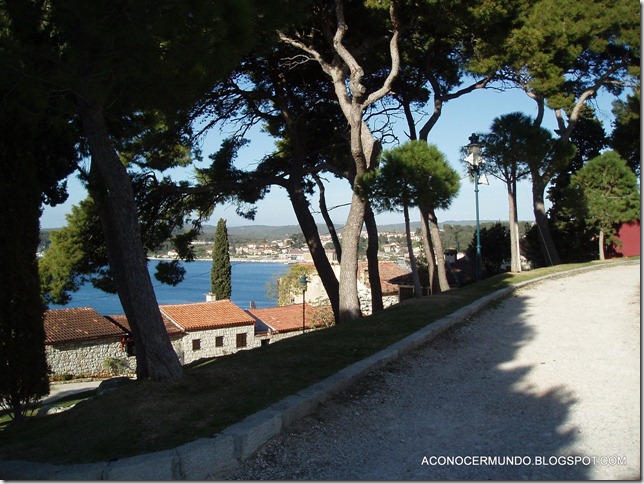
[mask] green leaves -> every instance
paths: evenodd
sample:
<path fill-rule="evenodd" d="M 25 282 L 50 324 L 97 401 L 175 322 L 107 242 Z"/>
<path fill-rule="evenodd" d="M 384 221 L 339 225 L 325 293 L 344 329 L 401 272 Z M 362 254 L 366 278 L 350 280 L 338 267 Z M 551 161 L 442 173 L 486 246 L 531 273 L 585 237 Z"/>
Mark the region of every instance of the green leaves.
<path fill-rule="evenodd" d="M 428 144 L 422 141 L 409 141 L 403 145 L 383 153 L 380 167 L 377 172 L 369 173 L 362 181 L 364 189 L 371 197 L 372 203 L 377 210 L 398 210 L 405 206 L 423 206 L 442 209 L 447 208 L 460 189 L 460 179 L 458 173 L 452 169 L 436 146 Z"/>
<path fill-rule="evenodd" d="M 591 160 L 571 178 L 571 186 L 582 191 L 588 207 L 588 219 L 606 234 L 609 243 L 615 232 L 614 225 L 639 219 L 640 215 L 640 195 L 636 176 L 615 151 L 609 151 Z"/>
<path fill-rule="evenodd" d="M 229 244 L 226 223 L 226 219 L 219 219 L 215 234 L 212 265 L 211 272 L 211 291 L 216 297 L 216 299 L 230 299 L 232 290 L 232 273 L 229 252 Z"/>

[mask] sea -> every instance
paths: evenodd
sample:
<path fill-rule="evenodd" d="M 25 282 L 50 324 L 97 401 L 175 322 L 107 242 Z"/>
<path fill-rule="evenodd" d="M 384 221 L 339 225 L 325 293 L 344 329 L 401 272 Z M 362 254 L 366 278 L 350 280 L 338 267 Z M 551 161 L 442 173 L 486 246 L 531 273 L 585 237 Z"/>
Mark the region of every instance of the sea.
<path fill-rule="evenodd" d="M 242 262 L 232 261 L 231 266 L 231 284 L 232 288 L 231 301 L 243 309 L 249 309 L 253 303 L 256 308 L 272 307 L 277 305 L 276 296 L 271 296 L 267 289 L 270 284 L 276 284 L 277 278 L 287 273 L 290 265 L 284 263 L 266 262 Z M 207 294 L 210 290 L 210 274 L 212 261 L 199 261 L 183 262 L 186 272 L 184 280 L 176 286 L 172 286 L 158 282 L 154 277 L 155 261 L 150 261 L 149 269 L 157 299 L 158 304 L 178 304 L 200 302 L 205 302 Z M 88 307 L 92 308 L 102 315 L 113 315 L 124 314 L 117 294 L 108 294 L 94 287 L 89 283 L 85 283 L 77 292 L 73 293 L 71 302 L 66 305 L 49 305 L 49 309 Z"/>

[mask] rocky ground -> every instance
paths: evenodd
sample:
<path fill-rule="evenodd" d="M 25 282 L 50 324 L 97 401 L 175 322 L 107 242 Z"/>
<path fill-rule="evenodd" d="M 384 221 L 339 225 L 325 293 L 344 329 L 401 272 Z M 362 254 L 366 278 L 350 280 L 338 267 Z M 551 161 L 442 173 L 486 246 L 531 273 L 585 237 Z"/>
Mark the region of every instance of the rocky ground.
<path fill-rule="evenodd" d="M 356 386 L 328 402 L 317 411 L 268 444 L 228 478 L 248 480 L 356 480 L 531 479 L 640 479 L 640 265 L 632 264 L 605 268 L 541 282 L 523 289 L 400 360 L 368 376 Z"/>

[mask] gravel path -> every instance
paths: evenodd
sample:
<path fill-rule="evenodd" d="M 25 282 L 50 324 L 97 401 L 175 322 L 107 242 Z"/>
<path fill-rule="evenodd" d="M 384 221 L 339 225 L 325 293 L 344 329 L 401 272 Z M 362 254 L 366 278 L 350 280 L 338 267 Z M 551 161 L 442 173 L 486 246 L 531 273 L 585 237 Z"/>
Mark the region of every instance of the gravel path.
<path fill-rule="evenodd" d="M 269 444 L 228 478 L 248 480 L 356 480 L 535 479 L 640 479 L 640 265 L 633 264 L 610 267 L 541 282 L 523 289 L 396 362 L 369 375 L 357 385 L 328 402 Z"/>

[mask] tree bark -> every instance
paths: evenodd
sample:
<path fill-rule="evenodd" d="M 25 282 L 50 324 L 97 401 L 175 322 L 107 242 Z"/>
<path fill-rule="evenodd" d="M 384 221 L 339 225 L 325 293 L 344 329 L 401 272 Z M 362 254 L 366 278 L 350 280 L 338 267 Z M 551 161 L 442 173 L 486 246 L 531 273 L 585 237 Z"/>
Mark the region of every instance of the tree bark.
<path fill-rule="evenodd" d="M 150 378 L 155 381 L 174 382 L 183 379 L 183 370 L 164 326 L 147 267 L 146 255 L 141 240 L 139 224 L 130 179 L 116 152 L 108 134 L 100 108 L 88 104 L 79 100 L 81 121 L 89 146 L 91 157 L 91 191 L 100 214 L 110 266 L 118 286 L 118 295 L 134 335 L 137 355 L 137 378 Z"/>
<path fill-rule="evenodd" d="M 532 172 L 532 179 L 533 211 L 535 218 L 535 222 L 538 228 L 540 244 L 543 257 L 547 264 L 551 265 L 559 265 L 561 262 L 552 237 L 546 214 L 544 199 L 545 185 L 541 180 L 540 174 Z"/>
<path fill-rule="evenodd" d="M 437 265 L 434 248 L 432 242 L 429 226 L 428 215 L 426 210 L 420 207 L 421 223 L 421 230 L 423 238 L 423 242 L 428 268 L 428 282 L 430 289 L 430 294 L 437 292 L 439 287 Z"/>
<path fill-rule="evenodd" d="M 330 217 L 326 203 L 325 190 L 324 185 L 317 174 L 314 174 L 313 177 L 318 187 L 319 193 L 319 201 L 320 211 L 329 231 L 336 254 L 338 262 L 340 263 L 342 258 L 342 247 L 334 224 Z"/>
<path fill-rule="evenodd" d="M 414 296 L 417 297 L 422 296 L 422 287 L 421 287 L 419 275 L 412 244 L 410 224 L 409 211 L 407 205 L 403 205 L 403 211 L 405 226 L 407 243 L 407 247 L 409 255 L 410 264 L 414 289 Z"/>
<path fill-rule="evenodd" d="M 383 309 L 382 289 L 380 280 L 378 254 L 379 245 L 378 236 L 378 231 L 374 214 L 369 203 L 367 205 L 365 215 L 365 225 L 368 236 L 367 256 L 369 280 L 371 291 L 372 314 Z"/>
<path fill-rule="evenodd" d="M 319 276 L 326 291 L 330 303 L 332 307 L 336 322 L 339 320 L 339 283 L 326 254 L 325 250 L 319 236 L 317 225 L 308 207 L 308 202 L 301 188 L 295 188 L 287 186 L 290 199 L 300 227 L 306 240 L 308 248 Z"/>
<path fill-rule="evenodd" d="M 598 240 L 598 246 L 599 244 L 598 250 L 599 256 L 599 260 L 605 260 L 605 250 L 604 245 L 605 237 L 604 230 L 600 229 Z"/>
<path fill-rule="evenodd" d="M 518 224 L 518 217 L 516 199 L 516 180 L 512 183 L 506 183 L 508 194 L 509 218 L 510 228 L 511 250 L 511 271 L 516 273 L 521 272 L 520 247 Z"/>
<path fill-rule="evenodd" d="M 444 251 L 442 246 L 442 242 L 440 238 L 440 232 L 437 219 L 434 208 L 429 208 L 427 211 L 429 225 L 430 237 L 435 254 L 435 260 L 437 268 L 438 287 L 440 292 L 445 292 L 450 290 L 449 281 L 448 283 L 445 261 Z"/>
<path fill-rule="evenodd" d="M 358 246 L 361 231 L 364 219 L 365 208 L 366 202 L 354 191 L 352 195 L 352 200 L 347 220 L 342 232 L 342 249 L 343 255 L 340 267 L 339 296 L 339 306 L 340 322 L 353 320 L 361 317 L 361 312 L 357 288 L 358 255 Z"/>

